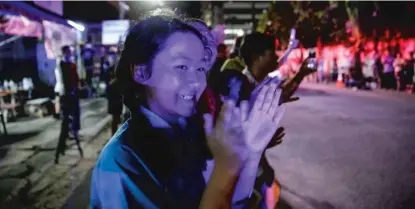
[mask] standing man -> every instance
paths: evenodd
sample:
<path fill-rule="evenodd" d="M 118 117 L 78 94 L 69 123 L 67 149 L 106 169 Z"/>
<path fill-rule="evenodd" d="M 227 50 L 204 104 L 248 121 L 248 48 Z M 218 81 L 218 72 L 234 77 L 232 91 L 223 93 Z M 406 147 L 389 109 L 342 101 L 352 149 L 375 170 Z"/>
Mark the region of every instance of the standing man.
<path fill-rule="evenodd" d="M 83 53 L 83 62 L 85 70 L 86 80 L 86 82 L 90 91 L 94 92 L 93 88 L 92 81 L 94 70 L 94 51 L 91 44 L 86 44 Z M 89 94 L 91 94 L 90 92 Z"/>
<path fill-rule="evenodd" d="M 60 155 L 64 155 L 66 147 L 66 140 L 71 132 L 72 136 L 76 142 L 80 154 L 83 158 L 83 152 L 79 141 L 79 137 L 78 132 L 80 128 L 80 115 L 79 92 L 79 79 L 77 71 L 77 67 L 72 58 L 73 54 L 70 46 L 62 46 L 62 59 L 60 63 L 61 74 L 64 87 L 64 93 L 61 98 L 61 104 L 63 119 L 61 127 L 61 131 L 56 151 L 55 158 L 55 163 L 58 164 Z"/>

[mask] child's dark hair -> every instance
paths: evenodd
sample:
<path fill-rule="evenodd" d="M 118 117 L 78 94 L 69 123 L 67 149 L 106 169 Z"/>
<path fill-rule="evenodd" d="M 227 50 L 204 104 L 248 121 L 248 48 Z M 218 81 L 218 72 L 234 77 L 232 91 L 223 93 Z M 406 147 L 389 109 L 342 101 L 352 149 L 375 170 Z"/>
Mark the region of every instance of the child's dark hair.
<path fill-rule="evenodd" d="M 244 37 L 242 41 L 240 50 L 239 52 L 241 57 L 244 61 L 248 68 L 249 69 L 253 63 L 252 62 L 255 57 L 263 55 L 268 50 L 275 51 L 275 37 L 270 35 L 263 34 L 258 32 L 254 32 L 250 34 L 249 34 Z"/>
<path fill-rule="evenodd" d="M 143 18 L 132 27 L 131 27 L 127 33 L 126 39 L 123 45 L 119 62 L 116 68 L 115 76 L 120 85 L 121 94 L 123 95 L 123 102 L 130 110 L 137 109 L 139 105 L 145 103 L 145 87 L 134 81 L 133 76 L 133 66 L 142 64 L 147 65 L 151 77 L 151 70 L 152 62 L 157 53 L 162 49 L 165 42 L 170 35 L 176 32 L 189 32 L 195 34 L 203 43 L 206 46 L 204 38 L 196 29 L 188 24 L 186 17 L 177 15 L 172 10 L 162 10 L 158 9 Z"/>

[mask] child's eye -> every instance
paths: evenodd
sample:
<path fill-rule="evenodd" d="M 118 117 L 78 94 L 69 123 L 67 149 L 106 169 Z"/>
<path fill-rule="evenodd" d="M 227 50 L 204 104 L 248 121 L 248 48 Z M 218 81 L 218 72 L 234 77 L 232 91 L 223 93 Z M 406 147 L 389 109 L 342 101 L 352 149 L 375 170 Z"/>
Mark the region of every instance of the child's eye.
<path fill-rule="evenodd" d="M 205 69 L 207 68 L 200 67 L 202 68 L 198 68 L 197 71 L 204 72 L 208 71 Z"/>
<path fill-rule="evenodd" d="M 185 71 L 188 70 L 187 66 L 183 65 L 180 65 L 175 67 L 178 69 L 183 70 Z"/>

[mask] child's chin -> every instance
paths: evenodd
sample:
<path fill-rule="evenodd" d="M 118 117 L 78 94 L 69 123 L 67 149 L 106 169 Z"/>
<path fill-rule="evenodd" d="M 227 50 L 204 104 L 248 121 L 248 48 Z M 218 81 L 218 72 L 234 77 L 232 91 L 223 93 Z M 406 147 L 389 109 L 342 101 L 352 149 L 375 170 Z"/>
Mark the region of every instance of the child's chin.
<path fill-rule="evenodd" d="M 195 109 L 193 108 L 190 109 L 190 108 L 186 110 L 182 110 L 179 112 L 180 116 L 185 117 L 190 117 L 194 115 L 195 113 Z"/>

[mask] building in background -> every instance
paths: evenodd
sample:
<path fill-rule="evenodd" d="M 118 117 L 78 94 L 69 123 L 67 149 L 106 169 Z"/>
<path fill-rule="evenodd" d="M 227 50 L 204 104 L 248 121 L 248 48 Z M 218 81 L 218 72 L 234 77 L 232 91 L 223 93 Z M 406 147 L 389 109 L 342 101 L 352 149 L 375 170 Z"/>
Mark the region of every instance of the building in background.
<path fill-rule="evenodd" d="M 246 1 L 237 2 L 233 1 L 228 1 L 222 2 L 215 1 L 211 2 L 202 2 L 202 10 L 203 12 L 202 17 L 207 24 L 212 27 L 219 24 L 225 24 L 226 28 L 225 32 L 226 36 L 225 40 L 225 44 L 229 46 L 233 44 L 235 40 L 235 38 L 254 31 L 259 20 L 262 16 L 265 11 L 269 8 L 270 2 Z"/>

